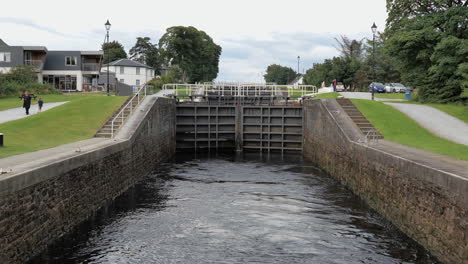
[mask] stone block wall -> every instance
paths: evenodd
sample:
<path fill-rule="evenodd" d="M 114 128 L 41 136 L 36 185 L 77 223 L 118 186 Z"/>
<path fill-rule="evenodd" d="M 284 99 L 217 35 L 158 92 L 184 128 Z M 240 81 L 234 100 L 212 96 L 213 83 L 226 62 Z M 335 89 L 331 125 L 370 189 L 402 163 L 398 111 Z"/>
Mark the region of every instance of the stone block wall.
<path fill-rule="evenodd" d="M 23 263 L 41 252 L 55 240 L 71 231 L 73 227 L 85 220 L 105 204 L 126 190 L 144 176 L 154 170 L 159 163 L 168 159 L 175 154 L 175 105 L 172 100 L 160 98 L 147 98 L 146 105 L 128 125 L 125 131 L 121 131 L 123 135 L 113 144 L 54 164 L 50 164 L 26 175 L 15 175 L 18 181 L 16 190 L 0 195 L 0 263 Z M 44 177 L 43 181 L 24 188 L 18 187 L 26 182 L 28 177 Z"/>
<path fill-rule="evenodd" d="M 361 144 L 356 141 L 360 137 L 343 115 L 336 101 L 314 100 L 305 103 L 304 110 L 304 156 L 326 171 L 362 198 L 374 209 L 397 226 L 404 232 L 426 248 L 435 256 L 445 263 L 468 264 L 468 180 L 385 152 L 369 145 Z"/>

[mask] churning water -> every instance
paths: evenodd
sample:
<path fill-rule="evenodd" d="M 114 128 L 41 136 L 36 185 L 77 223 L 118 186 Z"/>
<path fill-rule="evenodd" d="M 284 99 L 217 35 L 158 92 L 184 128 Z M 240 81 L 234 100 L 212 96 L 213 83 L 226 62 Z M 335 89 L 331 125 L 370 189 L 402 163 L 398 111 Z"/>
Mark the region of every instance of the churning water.
<path fill-rule="evenodd" d="M 113 203 L 99 211 L 96 216 L 79 226 L 77 230 L 54 245 L 46 252 L 31 262 L 35 263 L 238 263 L 405 263 L 438 263 L 426 251 L 399 231 L 367 206 L 356 196 L 314 166 L 302 161 L 300 157 L 230 156 L 202 157 L 178 155 L 176 162 L 167 164 L 116 199 Z"/>

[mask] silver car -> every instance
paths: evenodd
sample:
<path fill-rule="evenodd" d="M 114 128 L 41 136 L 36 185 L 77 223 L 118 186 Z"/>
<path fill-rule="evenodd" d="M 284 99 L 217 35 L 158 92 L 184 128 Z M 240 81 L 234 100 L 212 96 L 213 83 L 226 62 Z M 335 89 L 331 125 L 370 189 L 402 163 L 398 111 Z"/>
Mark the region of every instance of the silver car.
<path fill-rule="evenodd" d="M 390 83 L 385 85 L 385 91 L 389 93 L 404 93 L 406 89 L 406 87 L 400 83 Z"/>

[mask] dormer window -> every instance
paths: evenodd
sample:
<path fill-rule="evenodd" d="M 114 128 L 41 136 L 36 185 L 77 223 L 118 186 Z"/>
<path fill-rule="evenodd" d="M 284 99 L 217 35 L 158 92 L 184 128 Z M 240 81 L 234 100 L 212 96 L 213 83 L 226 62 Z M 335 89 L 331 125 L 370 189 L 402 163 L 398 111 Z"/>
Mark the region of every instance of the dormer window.
<path fill-rule="evenodd" d="M 66 56 L 65 59 L 65 65 L 68 66 L 76 66 L 77 64 L 77 57 L 71 56 Z"/>

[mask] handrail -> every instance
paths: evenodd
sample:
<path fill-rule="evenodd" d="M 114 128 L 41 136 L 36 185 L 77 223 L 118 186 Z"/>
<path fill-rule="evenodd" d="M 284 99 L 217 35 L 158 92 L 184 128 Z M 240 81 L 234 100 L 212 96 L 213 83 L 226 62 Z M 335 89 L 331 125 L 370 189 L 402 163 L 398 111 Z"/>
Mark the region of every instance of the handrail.
<path fill-rule="evenodd" d="M 138 104 L 134 107 L 138 106 L 143 99 L 140 100 L 140 97 L 144 98 L 147 94 L 147 84 L 143 85 L 129 101 L 121 110 L 112 120 L 111 125 L 111 138 L 115 137 L 114 136 L 114 132 L 117 130 L 115 128 L 114 130 L 115 122 L 118 118 L 120 118 L 122 123 L 121 126 L 122 126 L 125 120 L 125 111 L 129 106 L 130 111 L 129 115 L 127 117 L 131 115 L 133 112 L 133 104 L 136 99 L 137 103 Z M 144 95 L 142 96 L 142 90 L 144 91 Z"/>

